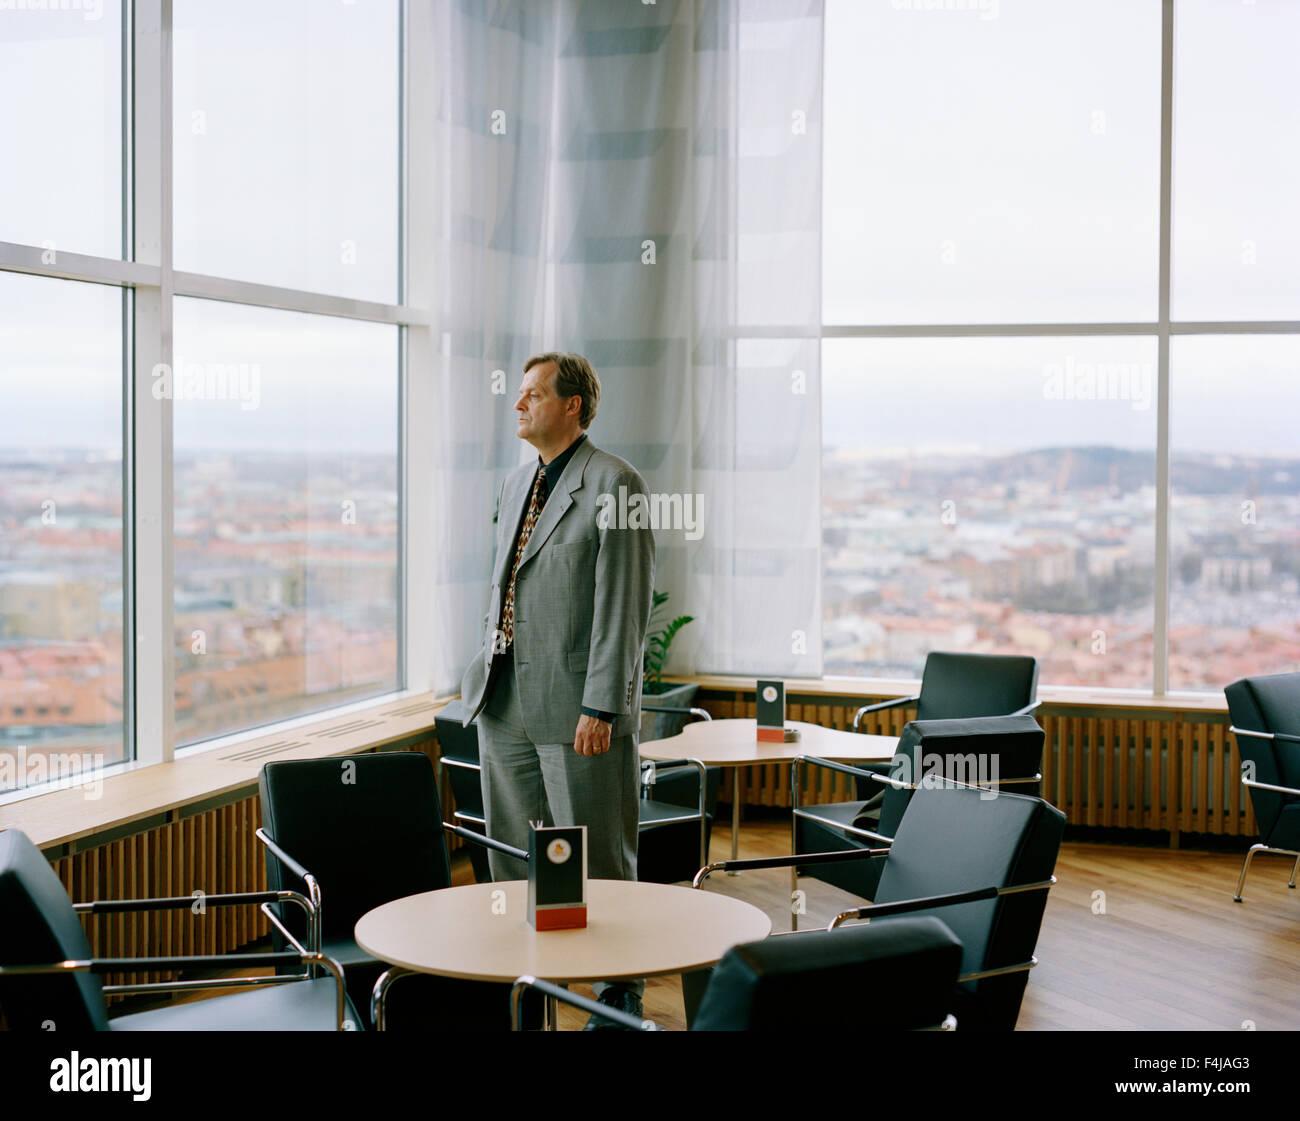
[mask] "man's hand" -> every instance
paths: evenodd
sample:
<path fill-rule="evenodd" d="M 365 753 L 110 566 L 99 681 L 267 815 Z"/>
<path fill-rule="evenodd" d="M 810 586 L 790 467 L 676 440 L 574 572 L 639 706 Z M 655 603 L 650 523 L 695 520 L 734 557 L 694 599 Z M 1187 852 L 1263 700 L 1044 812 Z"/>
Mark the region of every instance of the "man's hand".
<path fill-rule="evenodd" d="M 608 751 L 610 747 L 612 726 L 609 722 L 583 714 L 580 718 L 575 735 L 574 751 L 584 756 L 594 756 Z"/>

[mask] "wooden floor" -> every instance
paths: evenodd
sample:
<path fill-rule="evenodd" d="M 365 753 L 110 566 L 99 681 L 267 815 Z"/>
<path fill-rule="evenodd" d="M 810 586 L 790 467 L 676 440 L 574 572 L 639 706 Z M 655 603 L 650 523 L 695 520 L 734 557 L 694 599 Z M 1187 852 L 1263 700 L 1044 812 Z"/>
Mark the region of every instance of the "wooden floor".
<path fill-rule="evenodd" d="M 1031 975 L 1018 1024 L 1018 1030 L 1241 1030 L 1246 1020 L 1261 1030 L 1300 1030 L 1300 891 L 1286 888 L 1291 863 L 1284 857 L 1257 856 L 1240 905 L 1231 899 L 1241 861 L 1237 855 L 1089 844 L 1065 844 L 1062 849 L 1036 952 L 1040 963 Z M 785 870 L 764 870 L 731 877 L 715 873 L 705 888 L 745 899 L 768 912 L 776 929 L 788 929 L 789 880 Z M 650 979 L 645 996 L 645 1014 L 670 1030 L 686 1027 L 678 979 Z M 822 925 L 859 900 L 819 881 L 804 881 L 808 911 L 800 926 Z M 740 856 L 773 855 L 790 851 L 788 824 L 759 821 L 742 826 Z M 729 852 L 729 827 L 716 829 L 712 855 L 717 860 Z M 580 1028 L 586 1015 L 561 1008 L 561 1029 Z M 467 862 L 457 864 L 457 883 L 471 880 Z"/>

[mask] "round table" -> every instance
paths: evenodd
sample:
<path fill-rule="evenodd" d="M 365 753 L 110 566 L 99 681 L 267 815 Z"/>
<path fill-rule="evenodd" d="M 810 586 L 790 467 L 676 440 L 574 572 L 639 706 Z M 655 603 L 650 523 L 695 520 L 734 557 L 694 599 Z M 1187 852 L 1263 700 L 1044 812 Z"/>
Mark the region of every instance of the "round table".
<path fill-rule="evenodd" d="M 755 719 L 720 719 L 687 723 L 677 736 L 646 742 L 639 746 L 640 758 L 660 762 L 684 758 L 697 760 L 707 766 L 738 768 L 751 765 L 791 763 L 796 757 L 804 755 L 848 762 L 889 762 L 897 749 L 898 737 L 847 732 L 793 720 L 785 726 L 799 729 L 800 741 L 791 743 L 757 741 L 757 727 Z M 740 801 L 738 772 L 733 778 L 731 859 L 737 859 Z"/>
<path fill-rule="evenodd" d="M 652 883 L 593 879 L 588 881 L 588 925 L 585 929 L 538 932 L 527 922 L 527 881 L 509 881 L 451 887 L 391 901 L 363 915 L 354 928 L 357 945 L 377 959 L 408 970 L 474 980 L 512 983 L 526 973 L 556 983 L 626 979 L 693 971 L 714 964 L 731 946 L 768 937 L 772 922 L 761 910 L 743 901 L 702 890 Z M 555 1025 L 554 1002 L 548 1000 L 549 1023 Z"/>

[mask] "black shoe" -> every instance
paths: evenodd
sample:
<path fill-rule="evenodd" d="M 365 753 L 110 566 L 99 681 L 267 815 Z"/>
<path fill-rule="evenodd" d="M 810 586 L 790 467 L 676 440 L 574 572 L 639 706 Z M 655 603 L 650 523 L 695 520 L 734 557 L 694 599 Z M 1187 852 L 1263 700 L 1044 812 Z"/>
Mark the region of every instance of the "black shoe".
<path fill-rule="evenodd" d="M 635 991 L 620 987 L 611 987 L 604 990 L 598 998 L 598 1003 L 632 1016 L 639 1020 L 643 1018 L 642 999 Z M 583 1031 L 612 1030 L 634 1030 L 621 1024 L 617 1024 L 594 1013 L 584 1027 Z"/>

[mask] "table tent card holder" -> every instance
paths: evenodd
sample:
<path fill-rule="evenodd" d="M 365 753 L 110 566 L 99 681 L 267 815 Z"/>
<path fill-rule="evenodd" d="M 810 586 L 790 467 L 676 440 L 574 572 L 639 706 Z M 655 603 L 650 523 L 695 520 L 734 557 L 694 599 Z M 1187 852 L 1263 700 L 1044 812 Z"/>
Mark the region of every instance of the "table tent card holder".
<path fill-rule="evenodd" d="M 587 927 L 587 826 L 544 827 L 540 822 L 530 822 L 528 901 L 528 920 L 537 931 L 545 931 L 583 928 Z"/>
<path fill-rule="evenodd" d="M 756 710 L 757 740 L 761 742 L 787 743 L 799 741 L 799 730 L 785 726 L 785 695 L 784 682 L 777 680 L 757 680 L 756 685 Z"/>

